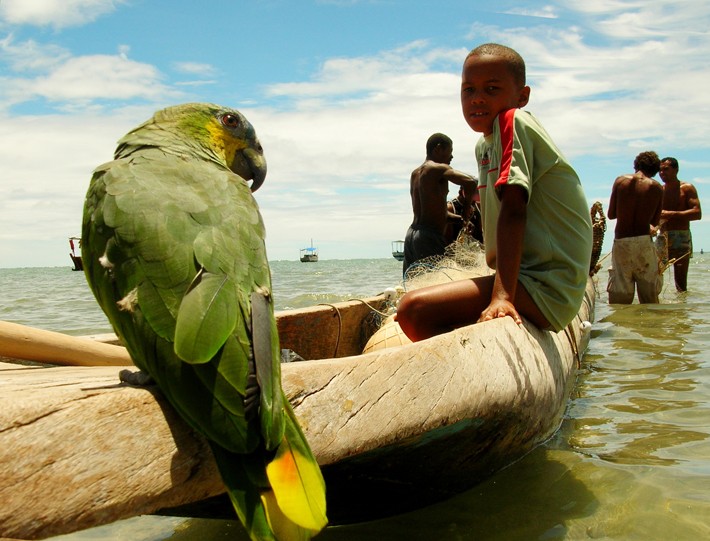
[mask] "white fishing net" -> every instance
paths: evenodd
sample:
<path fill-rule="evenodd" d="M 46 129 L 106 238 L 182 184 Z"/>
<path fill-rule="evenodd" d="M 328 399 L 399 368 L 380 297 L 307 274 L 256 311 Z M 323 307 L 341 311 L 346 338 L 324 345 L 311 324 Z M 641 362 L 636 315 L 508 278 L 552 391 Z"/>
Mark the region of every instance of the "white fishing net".
<path fill-rule="evenodd" d="M 487 265 L 485 261 L 485 255 L 482 245 L 466 232 L 464 228 L 456 240 L 447 247 L 444 255 L 438 256 L 432 256 L 418 261 L 409 267 L 399 287 L 389 293 L 390 312 L 380 319 L 379 328 L 371 337 L 364 348 L 363 353 L 408 344 L 409 340 L 394 319 L 398 299 L 407 291 L 438 284 L 492 274 L 494 272 Z"/>
<path fill-rule="evenodd" d="M 491 274 L 493 270 L 488 267 L 485 260 L 485 253 L 482 245 L 471 236 L 462 230 L 457 239 L 447 247 L 445 254 L 441 256 L 432 256 L 416 262 L 410 266 L 405 275 L 402 284 L 403 291 L 407 291 L 436 284 Z"/>

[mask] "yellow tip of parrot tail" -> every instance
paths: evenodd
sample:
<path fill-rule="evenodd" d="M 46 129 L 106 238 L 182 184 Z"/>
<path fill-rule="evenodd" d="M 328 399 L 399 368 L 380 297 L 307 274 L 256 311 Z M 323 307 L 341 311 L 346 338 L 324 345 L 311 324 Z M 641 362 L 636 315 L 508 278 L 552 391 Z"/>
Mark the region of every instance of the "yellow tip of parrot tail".
<path fill-rule="evenodd" d="M 266 468 L 266 473 L 273 492 L 273 497 L 278 508 L 285 518 L 315 535 L 327 524 L 326 509 L 325 484 L 319 467 L 308 446 L 303 450 L 295 448 L 285 436 L 277 450 L 276 455 Z M 265 503 L 270 518 L 271 508 Z"/>
<path fill-rule="evenodd" d="M 303 527 L 289 519 L 282 511 L 278 503 L 275 495 L 273 491 L 261 492 L 261 500 L 265 510 L 268 523 L 275 538 L 279 541 L 308 541 L 318 533 L 320 529 L 314 530 L 308 529 Z"/>

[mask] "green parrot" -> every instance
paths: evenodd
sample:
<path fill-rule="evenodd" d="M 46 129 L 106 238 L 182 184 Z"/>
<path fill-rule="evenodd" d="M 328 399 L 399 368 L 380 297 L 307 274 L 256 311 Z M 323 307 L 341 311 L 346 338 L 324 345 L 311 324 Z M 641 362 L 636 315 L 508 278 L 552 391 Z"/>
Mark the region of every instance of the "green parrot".
<path fill-rule="evenodd" d="M 239 111 L 215 105 L 195 103 L 165 108 L 119 140 L 113 161 L 95 168 L 85 200 L 82 234 L 82 255 L 87 280 L 98 301 L 138 368 L 153 380 L 184 420 L 208 440 L 235 510 L 253 540 L 305 540 L 315 536 L 326 524 L 325 486 L 321 472 L 281 386 L 279 342 L 271 295 L 271 277 L 265 249 L 263 221 L 251 192 L 263 183 L 267 170 L 262 148 L 251 124 Z"/>

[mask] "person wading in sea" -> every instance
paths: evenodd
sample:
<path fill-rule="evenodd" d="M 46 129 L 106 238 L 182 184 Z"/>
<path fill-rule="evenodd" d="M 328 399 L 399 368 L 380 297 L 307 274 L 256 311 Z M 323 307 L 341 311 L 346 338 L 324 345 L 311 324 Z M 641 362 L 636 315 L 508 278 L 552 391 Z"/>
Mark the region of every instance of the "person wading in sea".
<path fill-rule="evenodd" d="M 612 269 L 610 269 L 607 289 L 610 304 L 632 304 L 636 288 L 640 303 L 658 303 L 658 297 L 662 284 L 662 276 L 659 272 L 657 252 L 650 234 L 652 226 L 658 225 L 660 219 L 663 191 L 662 185 L 652 178 L 659 172 L 660 160 L 656 152 L 648 151 L 638 154 L 634 161 L 635 174 L 628 174 L 617 177 L 613 185 L 608 210 L 608 219 L 616 219 L 615 236 L 612 252 Z"/>
<path fill-rule="evenodd" d="M 692 240 L 689 221 L 700 220 L 702 216 L 701 208 L 696 188 L 690 183 L 679 180 L 677 175 L 679 170 L 678 161 L 672 157 L 666 157 L 661 160 L 660 169 L 660 177 L 664 183 L 663 192 L 663 201 L 660 225 L 663 232 L 667 235 L 668 255 L 669 260 L 674 261 L 673 266 L 675 284 L 678 291 L 686 291 L 689 260 L 692 256 Z"/>
<path fill-rule="evenodd" d="M 449 137 L 441 133 L 434 133 L 426 143 L 426 160 L 410 175 L 410 192 L 414 218 L 405 236 L 403 270 L 403 274 L 415 262 L 429 256 L 444 254 L 447 243 L 445 235 L 449 213 L 447 206 L 448 183 L 451 182 L 462 187 L 464 192 L 464 198 L 461 216 L 465 224 L 471 216 L 471 204 L 476 188 L 476 181 L 472 176 L 454 169 L 449 165 L 453 158 L 453 143 Z"/>

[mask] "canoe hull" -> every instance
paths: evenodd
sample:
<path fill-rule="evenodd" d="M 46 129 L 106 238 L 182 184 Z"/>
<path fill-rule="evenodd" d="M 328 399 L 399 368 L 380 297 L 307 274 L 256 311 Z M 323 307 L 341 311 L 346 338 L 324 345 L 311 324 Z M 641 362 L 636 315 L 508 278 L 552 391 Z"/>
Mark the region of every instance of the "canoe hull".
<path fill-rule="evenodd" d="M 283 364 L 283 386 L 326 478 L 330 521 L 335 522 L 359 521 L 411 509 L 467 489 L 524 455 L 552 435 L 561 421 L 577 370 L 578 354 L 584 351 L 590 333 L 581 322 L 593 320 L 594 290 L 591 280 L 580 314 L 567 331 L 552 333 L 515 325 L 509 318 L 470 326 L 419 343 L 358 355 L 374 330 L 368 324 L 372 306 L 381 310 L 387 303 L 379 298 L 281 313 L 278 317 L 281 345 L 312 361 Z M 118 367 L 39 367 L 0 364 L 0 502 L 0 537 L 37 539 L 213 498 L 225 491 L 206 442 L 187 427 L 155 387 L 137 388 L 118 383 Z M 52 494 L 37 505 L 37 494 Z"/>
<path fill-rule="evenodd" d="M 328 489 L 329 517 L 338 522 L 357 521 L 397 513 L 449 497 L 471 487 L 515 461 L 552 436 L 561 423 L 578 368 L 580 351 L 586 349 L 593 312 L 595 290 L 590 280 L 584 304 L 568 329 L 559 333 L 543 332 L 526 323 L 522 330 L 510 318 L 463 328 L 422 342 L 354 357 L 310 362 L 306 367 L 284 365 L 284 387 L 323 470 Z"/>

